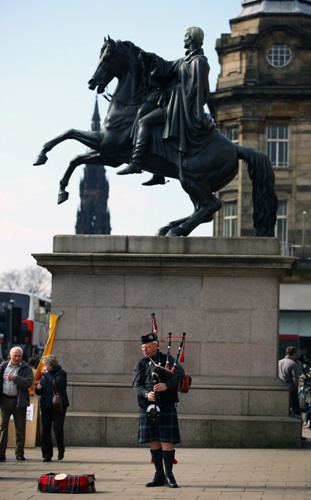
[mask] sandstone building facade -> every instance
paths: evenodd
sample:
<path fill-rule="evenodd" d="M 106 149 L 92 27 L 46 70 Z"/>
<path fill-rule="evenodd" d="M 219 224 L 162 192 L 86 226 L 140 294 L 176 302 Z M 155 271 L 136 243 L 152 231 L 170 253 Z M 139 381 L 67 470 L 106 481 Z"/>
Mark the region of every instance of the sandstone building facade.
<path fill-rule="evenodd" d="M 221 35 L 215 44 L 221 67 L 213 99 L 217 124 L 223 133 L 243 146 L 252 147 L 267 154 L 274 168 L 279 205 L 276 232 L 281 244 L 282 254 L 297 257 L 297 272 L 281 286 L 280 334 L 289 335 L 293 343 L 300 338 L 302 351 L 311 354 L 311 178 L 311 0 L 243 0 L 241 4 L 241 12 L 230 21 L 231 33 Z M 253 236 L 251 185 L 246 168 L 241 164 L 237 177 L 217 194 L 223 203 L 223 209 L 217 213 L 214 223 L 214 236 Z"/>

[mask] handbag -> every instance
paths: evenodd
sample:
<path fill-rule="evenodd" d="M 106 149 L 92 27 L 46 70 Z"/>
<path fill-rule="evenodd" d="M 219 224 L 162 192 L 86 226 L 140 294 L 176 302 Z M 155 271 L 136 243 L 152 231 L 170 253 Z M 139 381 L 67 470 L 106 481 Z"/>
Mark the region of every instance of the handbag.
<path fill-rule="evenodd" d="M 56 385 L 54 381 L 52 381 L 53 389 L 53 401 L 52 399 L 53 411 L 54 413 L 61 414 L 63 410 L 63 406 L 61 397 L 58 391 L 57 390 Z"/>
<path fill-rule="evenodd" d="M 38 491 L 46 493 L 91 493 L 95 492 L 95 478 L 94 474 L 84 474 L 76 475 L 58 474 L 51 473 L 47 474 L 41 475 L 38 481 Z"/>

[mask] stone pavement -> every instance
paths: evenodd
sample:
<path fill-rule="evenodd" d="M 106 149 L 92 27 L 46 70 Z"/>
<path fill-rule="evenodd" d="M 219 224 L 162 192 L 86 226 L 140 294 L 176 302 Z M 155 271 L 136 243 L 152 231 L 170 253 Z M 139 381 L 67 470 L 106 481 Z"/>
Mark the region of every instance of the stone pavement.
<path fill-rule="evenodd" d="M 174 466 L 175 477 L 180 487 L 176 489 L 162 488 L 145 488 L 144 484 L 152 478 L 154 473 L 153 465 L 149 464 L 149 450 L 145 448 L 67 448 L 64 461 L 60 462 L 56 460 L 49 463 L 42 463 L 40 448 L 31 448 L 26 450 L 26 462 L 16 462 L 13 449 L 7 449 L 7 461 L 0 464 L 0 500 L 33 500 L 51 498 L 51 494 L 37 492 L 37 481 L 40 475 L 48 472 L 73 474 L 94 473 L 96 478 L 96 494 L 82 494 L 83 500 L 94 499 L 136 500 L 140 499 L 179 500 L 222 500 L 226 499 L 231 500 L 241 499 L 246 500 L 311 500 L 311 430 L 307 429 L 302 432 L 309 439 L 303 442 L 301 449 L 189 449 L 176 448 L 178 464 Z M 55 498 L 77 499 L 78 494 L 58 494 Z"/>

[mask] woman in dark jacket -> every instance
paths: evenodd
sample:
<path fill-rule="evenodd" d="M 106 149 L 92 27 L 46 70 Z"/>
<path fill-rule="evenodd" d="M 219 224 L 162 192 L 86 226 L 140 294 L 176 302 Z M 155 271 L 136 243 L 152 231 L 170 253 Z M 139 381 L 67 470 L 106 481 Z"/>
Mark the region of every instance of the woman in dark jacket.
<path fill-rule="evenodd" d="M 42 425 L 41 445 L 43 460 L 45 462 L 50 462 L 53 456 L 52 431 L 52 423 L 58 450 L 58 460 L 63 460 L 65 450 L 64 441 L 64 422 L 67 409 L 69 402 L 66 390 L 67 384 L 67 374 L 59 364 L 55 356 L 49 355 L 43 357 L 43 363 L 42 376 L 35 388 L 36 394 L 40 396 L 41 419 Z M 53 397 L 54 393 L 53 386 L 54 382 L 57 392 L 60 394 L 62 402 L 62 413 L 57 413 L 53 411 Z"/>

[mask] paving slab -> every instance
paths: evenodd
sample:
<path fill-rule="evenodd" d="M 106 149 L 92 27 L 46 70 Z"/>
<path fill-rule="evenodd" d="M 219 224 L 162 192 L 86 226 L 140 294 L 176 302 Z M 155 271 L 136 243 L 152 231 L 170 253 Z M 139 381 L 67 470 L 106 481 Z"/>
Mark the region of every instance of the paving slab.
<path fill-rule="evenodd" d="M 0 500 L 33 500 L 51 498 L 51 494 L 42 493 L 37 490 L 37 481 L 41 474 L 53 472 L 58 473 L 76 474 L 93 473 L 96 479 L 96 492 L 85 494 L 58 494 L 56 498 L 76 499 L 82 495 L 83 500 L 94 499 L 135 500 L 140 499 L 149 500 L 204 500 L 237 500 L 311 500 L 311 430 L 305 429 L 302 434 L 309 439 L 302 442 L 302 449 L 220 449 L 176 448 L 176 457 L 179 463 L 174 466 L 175 478 L 179 485 L 178 490 L 164 487 L 154 488 L 145 488 L 144 484 L 153 478 L 154 469 L 150 461 L 149 451 L 146 447 L 132 448 L 71 447 L 66 449 L 65 458 L 62 462 L 55 460 L 49 463 L 43 463 L 40 448 L 30 448 L 26 450 L 26 462 L 16 462 L 13 449 L 7 449 L 7 460 L 0 464 Z"/>

